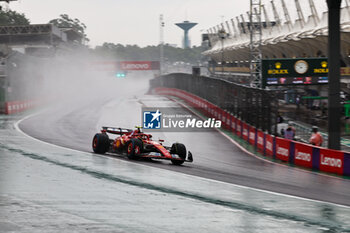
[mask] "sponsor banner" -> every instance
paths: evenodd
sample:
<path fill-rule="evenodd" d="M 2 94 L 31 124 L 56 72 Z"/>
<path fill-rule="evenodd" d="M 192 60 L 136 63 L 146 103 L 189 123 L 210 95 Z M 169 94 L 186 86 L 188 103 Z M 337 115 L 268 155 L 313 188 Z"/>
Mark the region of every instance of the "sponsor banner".
<path fill-rule="evenodd" d="M 343 175 L 344 161 L 344 152 L 333 150 L 328 149 L 320 148 L 320 160 L 319 169 L 322 171 L 340 174 L 341 175 Z"/>
<path fill-rule="evenodd" d="M 274 140 L 273 136 L 272 136 L 268 134 L 266 134 L 265 137 L 266 146 L 265 149 L 265 155 L 271 157 L 275 156 L 274 155 Z"/>
<path fill-rule="evenodd" d="M 214 106 L 214 113 L 213 111 L 214 118 L 218 119 L 219 117 L 219 108 L 216 106 Z"/>
<path fill-rule="evenodd" d="M 300 166 L 311 168 L 312 168 L 313 151 L 313 147 L 307 144 L 296 142 L 294 142 L 294 164 Z"/>
<path fill-rule="evenodd" d="M 217 113 L 216 108 L 218 108 L 214 105 L 212 105 L 211 110 L 211 117 L 216 118 L 217 117 Z"/>
<path fill-rule="evenodd" d="M 159 62 L 145 61 L 125 61 L 119 63 L 119 66 L 121 70 L 131 71 L 131 70 L 135 71 L 146 70 L 158 70 L 159 68 Z"/>
<path fill-rule="evenodd" d="M 249 127 L 246 123 L 242 122 L 242 138 L 247 141 L 248 141 L 249 135 Z"/>
<path fill-rule="evenodd" d="M 229 115 L 226 111 L 222 111 L 222 120 L 221 120 L 223 124 L 223 126 L 226 130 L 228 128 L 230 124 L 229 120 L 230 120 L 228 116 Z"/>
<path fill-rule="evenodd" d="M 199 98 L 195 96 L 192 97 L 193 105 L 196 107 L 200 107 L 201 106 L 201 102 Z"/>
<path fill-rule="evenodd" d="M 217 112 L 217 119 L 221 120 L 223 115 L 223 110 L 221 108 L 217 107 L 216 106 Z"/>
<path fill-rule="evenodd" d="M 225 123 L 227 123 L 225 125 L 226 129 L 230 129 L 231 127 L 231 120 L 232 118 L 230 113 L 226 112 L 226 119 Z"/>
<path fill-rule="evenodd" d="M 214 108 L 211 104 L 210 106 L 209 104 L 207 112 L 209 117 L 214 117 Z"/>
<path fill-rule="evenodd" d="M 231 115 L 231 129 L 233 134 L 237 133 L 236 132 L 236 122 L 237 122 L 235 117 Z"/>
<path fill-rule="evenodd" d="M 250 126 L 249 133 L 249 142 L 250 144 L 255 146 L 256 138 L 256 129 L 254 127 Z"/>
<path fill-rule="evenodd" d="M 291 141 L 289 140 L 278 137 L 276 137 L 276 158 L 281 160 L 289 162 L 290 156 L 290 151 Z"/>
<path fill-rule="evenodd" d="M 260 152 L 263 152 L 264 150 L 265 143 L 264 140 L 265 142 L 264 137 L 264 133 L 262 131 L 258 130 L 257 133 L 257 147 Z"/>
<path fill-rule="evenodd" d="M 350 67 L 341 67 L 340 72 L 342 77 L 343 76 L 350 76 Z"/>
<path fill-rule="evenodd" d="M 242 124 L 241 120 L 237 119 L 236 120 L 236 132 L 237 136 L 241 136 L 242 134 Z"/>
<path fill-rule="evenodd" d="M 159 61 L 124 61 L 120 62 L 114 61 L 97 61 L 90 64 L 92 65 L 90 66 L 97 70 L 102 71 L 115 71 L 119 70 L 130 71 L 137 71 L 158 70 L 160 69 L 160 65 Z"/>

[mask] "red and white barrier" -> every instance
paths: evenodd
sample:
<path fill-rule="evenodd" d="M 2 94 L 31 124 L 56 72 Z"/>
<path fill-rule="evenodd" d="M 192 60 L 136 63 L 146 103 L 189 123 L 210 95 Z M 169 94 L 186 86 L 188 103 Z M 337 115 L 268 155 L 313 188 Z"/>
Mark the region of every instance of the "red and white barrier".
<path fill-rule="evenodd" d="M 37 106 L 38 101 L 35 101 L 32 100 L 28 101 L 17 101 L 5 102 L 5 114 L 7 114 L 7 115 L 16 113 L 21 112 L 34 107 Z"/>
<path fill-rule="evenodd" d="M 266 156 L 290 163 L 299 166 L 336 174 L 350 176 L 350 153 L 322 148 L 274 136 L 267 134 L 244 122 L 215 105 L 197 96 L 182 90 L 171 88 L 155 88 L 152 93 L 156 94 L 176 96 L 188 102 L 189 105 L 201 109 L 203 113 L 210 117 L 218 119 L 222 121 L 222 126 L 226 128 L 233 133 L 255 146 L 259 152 Z"/>
<path fill-rule="evenodd" d="M 319 169 L 322 171 L 339 174 L 341 175 L 343 174 L 344 166 L 344 152 L 322 148 L 320 150 L 320 156 Z"/>
<path fill-rule="evenodd" d="M 298 142 L 294 142 L 294 164 L 300 166 L 310 168 L 312 168 L 313 152 L 313 147 L 307 144 Z"/>

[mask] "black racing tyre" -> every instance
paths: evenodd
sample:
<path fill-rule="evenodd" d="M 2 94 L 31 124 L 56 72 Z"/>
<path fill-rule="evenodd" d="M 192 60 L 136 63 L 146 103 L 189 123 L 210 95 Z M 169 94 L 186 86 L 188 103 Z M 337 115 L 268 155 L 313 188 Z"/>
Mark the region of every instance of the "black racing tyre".
<path fill-rule="evenodd" d="M 185 145 L 180 143 L 173 143 L 171 149 L 171 153 L 179 155 L 179 157 L 183 160 L 171 160 L 171 162 L 175 165 L 180 165 L 184 163 L 186 159 L 186 153 L 187 153 Z"/>
<path fill-rule="evenodd" d="M 141 140 L 136 138 L 134 138 L 127 142 L 126 149 L 127 157 L 130 159 L 136 159 L 142 152 L 143 145 Z"/>
<path fill-rule="evenodd" d="M 107 134 L 97 133 L 94 137 L 92 143 L 92 147 L 94 152 L 99 154 L 103 154 L 107 152 L 108 151 L 110 146 L 110 142 L 109 138 Z"/>

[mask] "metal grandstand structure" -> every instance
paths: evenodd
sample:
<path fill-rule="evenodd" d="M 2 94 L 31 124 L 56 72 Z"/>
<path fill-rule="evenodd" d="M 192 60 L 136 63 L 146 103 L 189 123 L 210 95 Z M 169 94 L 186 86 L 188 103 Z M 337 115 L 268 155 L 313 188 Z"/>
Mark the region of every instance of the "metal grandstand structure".
<path fill-rule="evenodd" d="M 281 0 L 282 10 L 276 9 L 275 1 L 271 1 L 272 14 L 274 19 L 273 26 L 269 20 L 268 14 L 263 11 L 264 19 L 261 23 L 261 52 L 263 58 L 312 57 L 327 57 L 328 19 L 328 11 L 323 12 L 319 17 L 313 0 L 308 0 L 311 11 L 310 16 L 305 17 L 300 6 L 299 0 L 294 0 L 297 11 L 297 19 L 293 22 L 284 3 L 285 1 Z M 245 17 L 242 15 L 229 20 L 225 27 L 230 27 L 226 31 L 232 31 L 233 35 L 225 39 L 224 56 L 226 61 L 237 67 L 248 67 L 251 53 L 250 46 L 250 36 L 247 30 L 247 22 Z M 341 10 L 341 54 L 343 66 L 350 66 L 350 5 L 348 0 L 345 0 L 345 5 Z M 204 54 L 211 57 L 214 61 L 221 62 L 222 51 L 221 44 L 217 34 L 218 25 L 207 30 L 209 39 L 212 46 L 209 50 L 205 51 Z M 284 18 L 282 23 L 281 11 Z"/>
<path fill-rule="evenodd" d="M 59 28 L 52 24 L 34 24 L 30 25 L 22 25 L 0 26 L 0 45 L 5 45 L 8 47 L 38 48 L 49 48 L 53 47 L 57 48 L 68 49 L 72 45 L 80 45 L 84 43 L 84 35 L 71 28 Z"/>
<path fill-rule="evenodd" d="M 67 34 L 63 32 L 55 26 L 51 24 L 39 24 L 37 25 L 30 25 L 8 26 L 0 26 L 0 44 L 5 44 L 8 46 L 24 45 L 31 46 L 49 46 L 56 45 L 62 42 L 67 42 Z"/>
<path fill-rule="evenodd" d="M 250 43 L 249 47 L 250 51 L 250 74 L 252 82 L 251 83 L 253 87 L 261 87 L 262 79 L 262 53 L 261 49 L 262 41 L 262 20 L 261 22 L 262 9 L 261 0 L 250 0 L 250 23 L 249 27 L 250 31 Z"/>

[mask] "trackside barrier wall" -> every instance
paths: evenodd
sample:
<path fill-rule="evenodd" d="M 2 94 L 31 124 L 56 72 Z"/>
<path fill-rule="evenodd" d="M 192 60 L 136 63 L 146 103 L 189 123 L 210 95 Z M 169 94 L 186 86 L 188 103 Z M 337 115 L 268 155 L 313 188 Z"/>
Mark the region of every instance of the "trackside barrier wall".
<path fill-rule="evenodd" d="M 233 133 L 245 140 L 256 148 L 262 155 L 283 161 L 290 164 L 330 173 L 350 176 L 350 154 L 342 151 L 338 151 L 314 146 L 270 135 L 250 125 L 215 105 L 195 95 L 179 89 L 159 87 L 153 89 L 151 93 L 155 94 L 178 97 L 186 101 L 190 106 L 201 109 L 203 113 L 209 117 L 219 119 L 223 122 L 222 126 Z"/>
<path fill-rule="evenodd" d="M 218 78 L 179 73 L 172 73 L 150 80 L 150 86 L 153 88 L 157 87 L 172 88 L 185 91 L 209 102 L 215 106 L 209 113 L 211 117 L 220 118 L 223 122 L 223 127 L 227 127 L 227 122 L 225 123 L 228 113 L 231 113 L 246 123 L 257 128 L 270 132 L 275 130 L 272 126 L 276 124 L 278 111 L 278 100 L 277 96 L 281 95 L 279 91 L 273 90 L 264 90 L 246 86 Z M 215 108 L 219 108 L 222 110 L 219 111 L 215 110 Z M 220 111 L 225 110 L 224 113 Z"/>
<path fill-rule="evenodd" d="M 9 102 L 5 102 L 5 114 L 7 114 L 7 115 L 16 113 L 21 112 L 34 107 L 37 106 L 37 101 L 13 101 Z"/>

